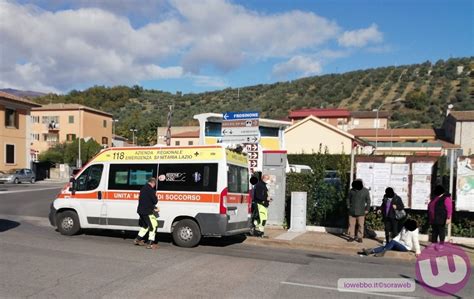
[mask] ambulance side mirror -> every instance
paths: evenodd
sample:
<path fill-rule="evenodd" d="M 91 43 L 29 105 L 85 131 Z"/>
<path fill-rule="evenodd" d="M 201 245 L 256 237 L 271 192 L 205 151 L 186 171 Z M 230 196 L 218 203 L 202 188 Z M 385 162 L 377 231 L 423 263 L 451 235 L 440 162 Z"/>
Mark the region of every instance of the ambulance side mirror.
<path fill-rule="evenodd" d="M 70 180 L 70 186 L 69 190 L 72 194 L 73 195 L 75 194 L 77 186 L 76 183 L 76 179 L 72 177 Z"/>

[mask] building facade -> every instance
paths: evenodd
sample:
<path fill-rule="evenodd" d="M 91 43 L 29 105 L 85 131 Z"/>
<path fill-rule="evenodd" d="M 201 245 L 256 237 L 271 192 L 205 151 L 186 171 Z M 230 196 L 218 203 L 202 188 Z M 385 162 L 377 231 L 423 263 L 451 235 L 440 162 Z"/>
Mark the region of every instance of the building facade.
<path fill-rule="evenodd" d="M 352 145 L 355 140 L 354 136 L 314 116 L 308 116 L 307 118 L 295 123 L 285 130 L 285 136 L 286 148 L 289 154 L 307 154 L 316 153 L 321 150 L 323 153 L 327 151 L 328 154 L 350 154 Z"/>
<path fill-rule="evenodd" d="M 470 155 L 474 154 L 474 111 L 450 111 L 443 124 L 444 136 L 448 141 L 455 144 L 460 145 L 463 151 L 463 155 Z"/>
<path fill-rule="evenodd" d="M 77 138 L 87 139 L 91 138 L 106 148 L 112 145 L 112 115 L 102 111 L 78 104 L 50 104 L 38 108 L 34 108 L 31 113 L 32 129 L 32 147 L 37 153 L 41 153 L 54 146 L 60 143 L 71 142 Z"/>
<path fill-rule="evenodd" d="M 353 129 L 368 129 L 373 128 L 386 129 L 388 125 L 389 112 L 385 111 L 381 111 L 377 113 L 377 111 L 350 111 L 347 109 L 338 108 L 336 109 L 307 109 L 295 110 L 290 112 L 288 118 L 293 122 L 301 121 L 309 116 L 313 116 L 334 126 L 341 130 L 346 131 Z"/>
<path fill-rule="evenodd" d="M 0 170 L 5 171 L 16 168 L 31 168 L 31 162 L 30 117 L 30 112 L 33 107 L 41 107 L 39 105 L 20 97 L 9 94 L 4 92 L 0 92 Z"/>

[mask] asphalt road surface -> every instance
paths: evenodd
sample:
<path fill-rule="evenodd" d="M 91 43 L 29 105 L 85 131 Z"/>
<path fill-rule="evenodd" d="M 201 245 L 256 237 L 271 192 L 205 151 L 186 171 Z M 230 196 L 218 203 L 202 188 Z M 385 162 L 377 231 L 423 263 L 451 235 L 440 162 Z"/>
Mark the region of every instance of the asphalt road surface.
<path fill-rule="evenodd" d="M 0 194 L 0 298 L 32 297 L 37 298 L 193 298 L 366 298 L 432 297 L 421 286 L 417 286 L 415 292 L 403 293 L 344 293 L 337 290 L 338 278 L 415 278 L 415 268 L 413 263 L 396 260 L 311 252 L 269 247 L 252 246 L 244 243 L 245 237 L 237 237 L 222 239 L 205 239 L 200 246 L 188 250 L 173 245 L 169 235 L 159 235 L 160 247 L 157 251 L 131 245 L 134 233 L 94 231 L 71 237 L 62 236 L 49 225 L 46 218 L 51 200 L 59 189 L 49 185 L 37 185 L 21 192 Z M 473 281 L 457 296 L 474 299 Z M 10 191 L 21 190 L 14 187 Z"/>

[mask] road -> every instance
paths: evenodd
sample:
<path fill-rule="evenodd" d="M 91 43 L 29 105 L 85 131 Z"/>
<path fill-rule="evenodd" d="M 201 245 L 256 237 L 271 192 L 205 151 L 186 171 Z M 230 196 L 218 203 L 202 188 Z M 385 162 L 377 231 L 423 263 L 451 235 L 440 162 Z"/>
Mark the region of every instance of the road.
<path fill-rule="evenodd" d="M 168 235 L 159 235 L 161 249 L 151 250 L 131 245 L 134 235 L 130 233 L 94 231 L 71 237 L 62 236 L 48 225 L 46 218 L 50 201 L 58 191 L 57 186 L 38 185 L 17 193 L 0 193 L 0 239 L 0 297 L 71 298 L 124 298 L 128 297 L 183 298 L 207 297 L 222 298 L 392 298 L 401 296 L 414 297 L 431 297 L 419 285 L 412 293 L 342 293 L 337 290 L 338 278 L 415 278 L 415 269 L 412 263 L 395 260 L 310 252 L 245 244 L 243 237 L 220 239 L 205 239 L 200 246 L 190 249 L 179 248 L 173 245 Z M 472 285 L 457 295 L 474 298 Z M 22 190 L 15 187 L 9 191 Z"/>

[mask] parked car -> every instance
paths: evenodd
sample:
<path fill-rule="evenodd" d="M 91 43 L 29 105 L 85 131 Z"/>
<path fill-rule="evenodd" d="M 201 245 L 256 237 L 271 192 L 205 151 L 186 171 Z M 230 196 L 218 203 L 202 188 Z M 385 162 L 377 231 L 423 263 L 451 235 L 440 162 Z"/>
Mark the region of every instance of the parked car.
<path fill-rule="evenodd" d="M 340 188 L 341 186 L 341 179 L 339 176 L 338 172 L 335 170 L 326 170 L 325 173 L 324 182 L 333 185 L 337 188 Z"/>
<path fill-rule="evenodd" d="M 287 170 L 287 172 L 299 173 L 308 174 L 312 174 L 313 172 L 312 168 L 310 166 L 306 165 L 290 164 Z"/>
<path fill-rule="evenodd" d="M 12 169 L 5 172 L 0 173 L 0 183 L 13 183 L 17 184 L 23 182 L 35 183 L 36 181 L 35 173 L 30 169 L 22 168 L 24 169 Z"/>

